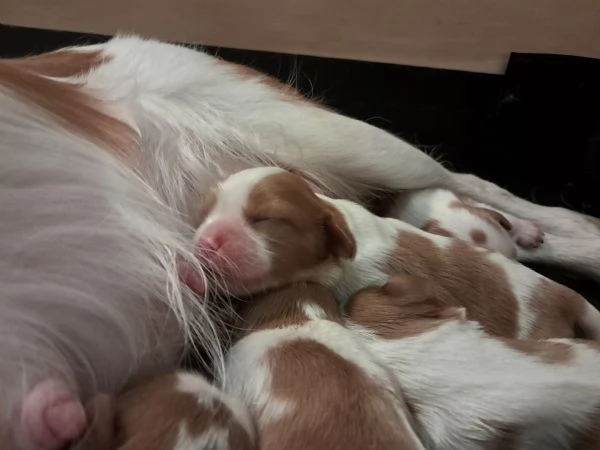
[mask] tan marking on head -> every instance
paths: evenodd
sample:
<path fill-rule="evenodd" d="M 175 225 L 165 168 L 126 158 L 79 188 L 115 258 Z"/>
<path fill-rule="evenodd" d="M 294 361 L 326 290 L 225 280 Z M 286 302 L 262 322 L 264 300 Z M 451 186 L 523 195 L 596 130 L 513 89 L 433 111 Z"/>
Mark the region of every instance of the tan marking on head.
<path fill-rule="evenodd" d="M 5 63 L 10 64 L 19 69 L 24 70 L 44 76 L 58 78 L 66 78 L 84 75 L 97 67 L 110 60 L 110 57 L 99 50 L 66 49 L 56 51 L 28 57 L 3 60 Z"/>
<path fill-rule="evenodd" d="M 137 147 L 137 140 L 136 133 L 126 124 L 103 111 L 100 101 L 84 91 L 80 86 L 51 79 L 21 67 L 13 61 L 0 61 L 0 88 L 4 87 L 20 98 L 43 110 L 68 130 L 106 147 L 121 157 L 131 158 Z"/>
<path fill-rule="evenodd" d="M 335 298 L 328 288 L 315 283 L 295 283 L 254 295 L 240 304 L 239 313 L 242 323 L 241 328 L 248 331 L 255 331 L 264 329 L 283 328 L 303 324 L 309 320 L 301 306 L 305 304 L 313 304 L 323 309 L 327 319 L 335 322 L 342 323 L 342 316 Z"/>
<path fill-rule="evenodd" d="M 444 228 L 440 225 L 439 221 L 435 220 L 428 220 L 421 228 L 422 230 L 433 234 L 449 237 L 454 237 L 454 234 L 450 231 Z"/>
<path fill-rule="evenodd" d="M 318 178 L 307 170 L 302 170 L 277 159 L 278 158 L 271 158 L 276 166 L 282 168 L 288 172 L 298 176 L 306 181 L 310 186 L 312 191 L 316 193 L 332 197 L 336 194 Z"/>
<path fill-rule="evenodd" d="M 508 337 L 516 337 L 518 329 L 518 302 L 503 269 L 488 259 L 486 253 L 468 243 L 457 239 L 452 241 L 446 248 L 439 247 L 434 240 L 420 234 L 401 231 L 394 254 L 390 258 L 387 273 L 407 273 L 427 280 L 434 285 L 436 298 L 445 306 L 454 307 L 465 306 L 469 320 L 479 321 L 490 334 Z"/>
<path fill-rule="evenodd" d="M 548 279 L 541 279 L 539 283 L 534 290 L 529 302 L 529 306 L 532 312 L 537 316 L 532 328 L 531 337 L 536 339 L 553 338 L 572 338 L 576 337 L 577 325 L 586 313 L 586 300 L 574 291 L 566 287 Z"/>
<path fill-rule="evenodd" d="M 541 360 L 543 362 L 549 364 L 561 364 L 570 362 L 574 357 L 574 350 L 572 346 L 566 343 L 540 340 L 528 340 L 506 339 L 502 339 L 503 343 L 514 350 L 521 352 Z"/>
<path fill-rule="evenodd" d="M 294 274 L 311 269 L 328 260 L 342 258 L 353 258 L 356 251 L 356 242 L 342 214 L 334 207 L 317 196 L 303 179 L 296 175 L 286 172 L 267 176 L 252 189 L 244 213 L 247 220 L 258 234 L 267 240 L 272 259 L 272 277 L 281 281 L 292 281 Z"/>
<path fill-rule="evenodd" d="M 177 390 L 177 375 L 166 375 L 142 383 L 123 394 L 118 400 L 116 415 L 118 433 L 117 442 L 132 450 L 156 450 L 173 448 L 176 442 L 182 425 L 186 425 L 188 433 L 193 437 L 199 437 L 205 433 L 220 430 L 229 430 L 230 448 L 248 450 L 258 448 L 241 424 L 236 419 L 230 409 L 218 399 L 214 398 L 201 403 L 197 395 Z M 238 446 L 231 446 L 235 442 Z"/>
<path fill-rule="evenodd" d="M 450 203 L 451 208 L 468 210 L 473 215 L 479 217 L 493 226 L 501 228 L 508 231 L 512 230 L 512 225 L 504 215 L 494 210 L 470 204 L 471 200 L 462 197 L 459 201 L 455 201 Z"/>
<path fill-rule="evenodd" d="M 261 431 L 261 448 L 270 449 L 303 450 L 309 449 L 322 450 L 337 448 L 342 449 L 417 449 L 416 445 L 410 438 L 409 431 L 402 426 L 402 422 L 393 406 L 393 402 L 403 403 L 400 392 L 396 396 L 388 394 L 373 380 L 357 366 L 321 344 L 313 341 L 298 339 L 276 347 L 268 353 L 267 358 L 271 374 L 271 398 L 291 403 L 293 412 L 276 422 L 266 425 Z"/>
<path fill-rule="evenodd" d="M 481 245 L 481 246 L 487 243 L 487 236 L 486 234 L 483 230 L 479 229 L 472 229 L 470 233 L 470 237 L 474 244 Z"/>
<path fill-rule="evenodd" d="M 436 286 L 427 280 L 412 275 L 396 275 L 391 278 L 384 287 L 372 287 L 361 290 L 350 299 L 346 307 L 346 313 L 353 322 L 370 329 L 384 339 L 400 339 L 425 333 L 438 327 L 449 320 L 459 320 L 463 318 L 460 308 L 447 306 L 438 298 Z"/>

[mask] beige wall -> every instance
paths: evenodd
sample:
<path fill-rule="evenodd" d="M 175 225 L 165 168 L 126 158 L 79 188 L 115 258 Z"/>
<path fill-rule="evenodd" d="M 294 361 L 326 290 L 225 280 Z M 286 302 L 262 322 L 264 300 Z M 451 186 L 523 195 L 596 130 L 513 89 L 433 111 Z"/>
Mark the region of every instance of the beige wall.
<path fill-rule="evenodd" d="M 118 31 L 131 31 L 164 39 L 220 46 L 349 58 L 496 73 L 503 72 L 510 51 L 571 54 L 600 58 L 600 0 L 93 0 L 0 0 L 0 23 L 56 29 L 113 34 Z"/>

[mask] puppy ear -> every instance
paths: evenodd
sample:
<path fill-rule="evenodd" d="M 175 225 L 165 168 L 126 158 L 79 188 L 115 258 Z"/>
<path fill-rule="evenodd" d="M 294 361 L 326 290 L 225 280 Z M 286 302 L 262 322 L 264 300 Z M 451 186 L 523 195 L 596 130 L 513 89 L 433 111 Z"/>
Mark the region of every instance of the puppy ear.
<path fill-rule="evenodd" d="M 356 241 L 343 215 L 336 209 L 327 205 L 327 213 L 324 220 L 324 225 L 326 236 L 326 242 L 329 252 L 337 258 L 350 259 L 354 258 L 356 251 Z"/>
<path fill-rule="evenodd" d="M 513 229 L 511 222 L 503 215 L 497 211 L 481 207 L 475 207 L 475 209 L 479 211 L 482 217 L 486 218 L 487 217 L 489 221 L 497 223 L 505 230 L 509 232 Z"/>
<path fill-rule="evenodd" d="M 86 403 L 85 408 L 88 420 L 88 428 L 80 440 L 72 446 L 72 450 L 114 450 L 116 447 L 116 438 L 115 403 L 113 398 L 105 394 L 97 394 Z"/>

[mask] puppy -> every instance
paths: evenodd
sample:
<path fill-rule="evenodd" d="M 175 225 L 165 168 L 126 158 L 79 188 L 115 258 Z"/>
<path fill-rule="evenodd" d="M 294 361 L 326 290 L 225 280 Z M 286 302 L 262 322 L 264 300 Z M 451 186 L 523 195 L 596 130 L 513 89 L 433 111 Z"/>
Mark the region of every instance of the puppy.
<path fill-rule="evenodd" d="M 278 168 L 268 167 L 241 171 L 216 186 L 204 209 L 204 219 L 195 236 L 196 247 L 200 258 L 219 276 L 231 292 L 253 292 L 289 281 L 312 280 L 334 287 L 340 302 L 344 303 L 350 295 L 369 285 L 383 285 L 392 273 L 414 274 L 431 280 L 439 291 L 437 295 L 447 306 L 465 306 L 469 318 L 480 322 L 487 331 L 500 336 L 521 338 L 573 337 L 579 328 L 589 338 L 600 339 L 600 313 L 578 294 L 497 253 L 473 246 L 461 240 L 427 233 L 399 220 L 377 217 L 355 202 L 334 199 L 314 194 L 307 183 L 297 176 Z"/>
<path fill-rule="evenodd" d="M 533 249 L 539 247 L 543 242 L 543 232 L 534 224 L 497 211 L 490 207 L 459 196 L 448 190 L 431 188 L 406 192 L 399 194 L 386 214 L 431 233 L 458 238 L 503 254 L 509 258 L 516 258 L 518 246 L 524 249 Z"/>
<path fill-rule="evenodd" d="M 250 298 L 240 312 L 244 332 L 226 357 L 225 391 L 244 400 L 257 419 L 262 450 L 335 450 L 424 449 L 412 428 L 412 421 L 397 384 L 387 368 L 380 364 L 344 326 L 337 302 L 327 288 L 313 283 L 300 283 L 285 286 Z"/>
<path fill-rule="evenodd" d="M 385 286 L 365 289 L 354 296 L 347 305 L 347 314 L 353 330 L 359 334 L 373 353 L 381 356 L 402 382 L 403 389 L 414 412 L 420 437 L 428 449 L 450 449 L 473 450 L 502 449 L 539 450 L 600 449 L 600 382 L 597 376 L 600 371 L 600 348 L 597 343 L 564 339 L 540 340 L 518 340 L 494 337 L 485 332 L 477 323 L 466 320 L 463 308 L 448 307 L 436 298 L 435 289 L 427 280 L 405 275 L 391 278 Z"/>
<path fill-rule="evenodd" d="M 236 399 L 227 396 L 211 385 L 200 375 L 183 371 L 152 378 L 139 383 L 116 398 L 100 394 L 93 397 L 86 406 L 89 425 L 85 435 L 73 446 L 73 450 L 259 450 L 258 440 L 253 419 L 243 404 Z"/>

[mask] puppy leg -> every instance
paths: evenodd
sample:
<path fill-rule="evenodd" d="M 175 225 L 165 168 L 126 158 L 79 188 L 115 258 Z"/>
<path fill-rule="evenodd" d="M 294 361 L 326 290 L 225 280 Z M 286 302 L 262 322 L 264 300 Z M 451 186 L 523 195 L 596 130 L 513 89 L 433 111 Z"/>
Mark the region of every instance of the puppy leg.
<path fill-rule="evenodd" d="M 544 243 L 544 232 L 534 223 L 528 220 L 522 219 L 507 213 L 498 210 L 486 204 L 472 201 L 472 205 L 480 210 L 484 215 L 488 215 L 496 220 L 501 227 L 506 230 L 516 244 L 523 249 L 533 249 L 538 247 Z"/>
<path fill-rule="evenodd" d="M 79 398 L 63 383 L 57 380 L 45 380 L 34 387 L 24 400 L 21 412 L 21 420 L 25 430 L 36 449 L 45 450 L 58 450 L 81 436 L 85 429 L 87 422 L 85 410 Z"/>

